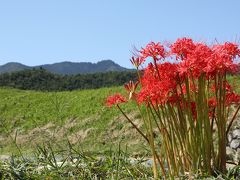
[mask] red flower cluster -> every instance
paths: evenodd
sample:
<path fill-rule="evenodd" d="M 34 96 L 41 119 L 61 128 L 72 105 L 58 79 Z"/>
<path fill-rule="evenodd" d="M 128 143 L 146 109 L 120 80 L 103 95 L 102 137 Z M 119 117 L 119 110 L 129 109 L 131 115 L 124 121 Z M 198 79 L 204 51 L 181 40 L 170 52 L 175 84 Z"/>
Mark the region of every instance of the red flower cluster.
<path fill-rule="evenodd" d="M 192 40 L 192 39 L 187 38 L 183 38 L 181 39 L 177 39 L 177 41 L 171 45 L 170 44 L 171 52 L 172 54 L 176 54 L 177 59 L 179 59 L 179 58 L 183 60 L 183 59 L 187 58 L 188 54 L 193 50 L 195 49 L 195 45 Z"/>
<path fill-rule="evenodd" d="M 223 87 L 215 87 L 217 82 L 213 82 L 217 76 L 223 76 L 230 72 L 232 73 L 237 71 L 239 65 L 234 63 L 234 59 L 240 56 L 240 50 L 237 44 L 228 42 L 221 44 L 210 46 L 204 43 L 195 43 L 191 38 L 183 38 L 175 40 L 177 41 L 166 48 L 159 43 L 150 42 L 146 47 L 141 49 L 139 56 L 132 57 L 131 62 L 137 68 L 145 62 L 146 58 L 152 57 L 154 63 L 149 63 L 147 67 L 143 70 L 143 74 L 139 80 L 141 88 L 139 92 L 136 92 L 137 83 L 130 82 L 124 86 L 129 94 L 129 99 L 136 100 L 139 104 L 143 103 L 149 105 L 162 105 L 169 103 L 173 105 L 180 104 L 185 104 L 182 108 L 190 108 L 194 117 L 197 117 L 196 110 L 197 104 L 195 99 L 201 87 L 197 82 L 204 81 L 208 84 L 208 88 L 209 94 L 216 93 L 215 89 Z M 240 96 L 236 94 L 231 90 L 230 86 L 226 81 L 226 105 L 229 105 L 233 103 L 240 103 Z M 119 95 L 111 96 L 108 99 L 108 106 L 127 101 L 123 97 Z M 217 105 L 217 101 L 213 95 L 208 98 L 209 114 Z M 167 59 L 173 59 L 174 56 L 178 59 L 177 63 L 164 62 L 158 60 Z M 190 99 L 190 103 L 191 107 L 188 105 L 187 92 Z M 209 87 L 213 86 L 213 88 L 209 88 Z"/>
<path fill-rule="evenodd" d="M 108 97 L 106 101 L 106 105 L 109 107 L 113 107 L 111 106 L 116 105 L 120 103 L 124 103 L 127 102 L 126 98 L 121 95 L 122 94 L 117 93 L 116 94 Z"/>
<path fill-rule="evenodd" d="M 205 67 L 206 67 L 212 52 L 210 48 L 206 45 L 201 43 L 197 43 L 199 44 L 194 45 L 194 49 L 192 46 L 192 50 L 188 52 L 188 53 L 182 61 L 182 62 L 179 63 L 179 71 L 180 75 L 186 74 L 191 75 L 194 77 L 199 77 Z"/>
<path fill-rule="evenodd" d="M 236 94 L 228 82 L 228 74 L 237 72 L 240 66 L 236 64 L 235 58 L 240 57 L 240 50 L 237 44 L 228 42 L 211 46 L 204 43 L 195 42 L 189 38 L 180 38 L 174 43 L 166 47 L 159 43 L 150 42 L 146 47 L 141 49 L 131 60 L 132 64 L 137 68 L 137 73 L 139 81 L 135 83 L 132 81 L 124 85 L 129 95 L 129 99 L 138 103 L 138 107 L 143 118 L 145 126 L 145 131 L 143 132 L 131 121 L 119 106 L 117 106 L 127 119 L 133 126 L 148 142 L 153 152 L 155 151 L 154 142 L 158 143 L 158 138 L 149 138 L 143 134 L 155 131 L 151 123 L 155 121 L 159 131 L 160 139 L 163 139 L 165 144 L 161 147 L 166 154 L 163 158 L 163 165 L 166 161 L 170 170 L 174 168 L 176 164 L 184 164 L 181 168 L 187 171 L 206 173 L 211 174 L 213 169 L 217 169 L 220 172 L 225 172 L 226 168 L 225 145 L 226 147 L 226 133 L 230 128 L 240 108 L 240 95 Z M 127 101 L 121 94 L 116 94 L 107 98 L 107 106 L 117 105 Z M 238 107 L 230 122 L 227 122 L 233 104 L 238 105 Z M 139 66 L 146 62 L 146 58 L 152 58 L 152 62 L 139 71 Z M 173 148 L 169 151 L 168 142 L 173 142 Z M 216 151 L 211 143 L 217 139 Z M 153 153 L 153 159 L 159 159 L 157 154 L 159 153 Z M 200 171 L 198 169 L 198 161 L 202 161 Z M 173 152 L 180 150 L 184 153 L 180 155 Z M 167 60 L 174 60 L 178 60 L 174 63 Z M 195 151 L 195 148 L 199 146 L 199 151 Z M 185 169 L 185 162 L 189 167 Z M 147 109 L 141 107 L 142 103 Z M 194 160 L 188 162 L 190 157 Z M 169 156 L 175 157 L 173 158 L 169 160 Z M 191 137 L 190 144 L 188 137 Z M 162 166 L 159 160 L 160 168 Z M 211 128 L 214 127 L 214 132 Z M 164 167 L 161 171 L 164 172 Z"/>
<path fill-rule="evenodd" d="M 160 43 L 156 43 L 152 42 L 148 44 L 147 44 L 145 48 L 142 48 L 142 50 L 140 52 L 142 56 L 143 59 L 150 57 L 152 57 L 154 61 L 157 61 L 163 58 L 165 58 L 166 54 L 165 50 L 163 45 L 160 45 Z"/>
<path fill-rule="evenodd" d="M 217 73 L 221 73 L 230 72 L 234 73 L 237 72 L 238 68 L 238 65 L 234 63 L 233 62 L 234 58 L 235 58 L 238 56 L 240 56 L 240 51 L 237 44 L 227 42 L 222 45 L 216 45 L 212 47 L 212 53 L 206 66 L 203 70 L 209 74 L 213 75 Z"/>
<path fill-rule="evenodd" d="M 226 100 L 225 105 L 228 106 L 232 105 L 233 104 L 240 104 L 240 95 L 236 94 L 230 84 L 226 81 L 224 83 L 226 94 Z M 217 104 L 217 102 L 216 97 L 211 97 L 208 102 L 209 108 L 212 109 L 216 108 Z M 216 88 L 215 85 L 212 85 L 211 89 L 210 89 L 212 93 L 216 94 L 216 90 L 221 88 L 218 84 Z"/>
<path fill-rule="evenodd" d="M 226 90 L 226 106 L 229 106 L 233 104 L 240 104 L 240 95 L 236 94 L 233 89 L 227 81 L 225 86 Z"/>
<path fill-rule="evenodd" d="M 138 101 L 139 103 L 151 101 L 154 104 L 161 104 L 166 102 L 176 90 L 176 85 L 177 71 L 178 65 L 167 62 L 166 62 L 162 64 L 157 64 L 157 67 L 150 63 L 146 69 L 145 68 L 144 74 L 141 80 L 142 84 L 142 88 L 138 96 Z"/>
<path fill-rule="evenodd" d="M 237 94 L 233 92 L 229 93 L 226 95 L 226 105 L 228 106 L 232 104 L 240 104 L 240 95 Z"/>

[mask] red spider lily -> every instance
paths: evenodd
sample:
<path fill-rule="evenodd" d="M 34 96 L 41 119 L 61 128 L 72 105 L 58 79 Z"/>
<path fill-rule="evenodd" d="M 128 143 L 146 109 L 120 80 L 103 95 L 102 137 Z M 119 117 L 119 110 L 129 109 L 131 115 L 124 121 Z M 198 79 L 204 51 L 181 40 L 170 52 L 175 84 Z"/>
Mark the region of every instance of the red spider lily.
<path fill-rule="evenodd" d="M 219 73 L 223 74 L 227 72 L 232 73 L 236 73 L 237 71 L 237 65 L 233 63 L 232 59 L 228 56 L 227 58 L 225 55 L 225 57 L 218 54 L 214 54 L 209 60 L 208 64 L 207 65 L 203 70 L 208 74 L 212 76 L 215 76 L 215 74 Z"/>
<path fill-rule="evenodd" d="M 165 50 L 163 45 L 160 45 L 160 43 L 156 43 L 152 42 L 148 44 L 147 44 L 145 48 L 142 48 L 142 50 L 140 52 L 142 56 L 144 59 L 148 57 L 151 57 L 155 60 L 153 61 L 157 61 L 163 58 L 165 58 L 166 54 Z"/>
<path fill-rule="evenodd" d="M 217 102 L 216 97 L 211 97 L 208 101 L 208 112 L 209 110 L 208 114 L 210 118 L 214 118 L 215 116 L 215 109 L 217 105 Z"/>
<path fill-rule="evenodd" d="M 165 102 L 167 95 L 167 91 L 162 89 L 161 90 L 162 84 L 162 83 L 157 81 L 152 77 L 148 77 L 149 83 L 145 83 L 148 80 L 144 78 L 143 81 L 144 81 L 144 85 L 138 95 L 137 98 L 138 103 L 143 103 L 147 104 L 151 102 L 153 104 L 161 103 Z"/>
<path fill-rule="evenodd" d="M 209 57 L 207 66 L 204 69 L 204 71 L 211 75 L 213 75 L 217 73 L 222 73 L 222 74 L 226 72 L 236 73 L 238 70 L 238 66 L 232 61 L 238 56 L 240 56 L 240 51 L 237 45 L 232 43 L 226 43 L 222 45 L 217 45 L 213 46 L 212 51 L 213 51 L 212 56 Z"/>
<path fill-rule="evenodd" d="M 226 96 L 226 105 L 229 106 L 233 104 L 240 104 L 240 95 L 237 94 L 233 92 L 229 92 L 231 93 L 227 93 Z"/>
<path fill-rule="evenodd" d="M 154 144 L 159 142 L 152 135 L 156 128 L 151 123 L 155 123 L 159 131 L 159 134 L 165 144 L 162 148 L 167 152 L 164 156 L 162 160 L 158 160 L 163 174 L 165 173 L 163 163 L 168 164 L 170 171 L 181 164 L 184 165 L 178 170 L 197 172 L 199 171 L 196 167 L 201 169 L 200 172 L 211 174 L 213 173 L 213 169 L 217 169 L 219 172 L 226 173 L 226 135 L 235 119 L 237 114 L 240 109 L 240 95 L 236 94 L 233 89 L 227 81 L 227 73 L 239 70 L 240 64 L 235 64 L 235 58 L 240 57 L 240 50 L 237 44 L 227 42 L 219 45 L 209 46 L 204 43 L 198 43 L 189 38 L 181 38 L 171 45 L 167 47 L 158 43 L 150 42 L 146 47 L 141 49 L 139 54 L 132 57 L 131 62 L 137 69 L 149 56 L 154 60 L 144 69 L 138 75 L 141 86 L 138 93 L 136 93 L 138 82 L 131 81 L 124 85 L 129 94 L 129 99 L 133 99 L 139 104 L 145 105 L 146 111 L 142 111 L 142 106 L 139 110 L 145 124 L 144 133 L 140 132 L 143 137 L 146 132 L 150 137 L 145 138 L 148 142 L 153 154 L 153 159 L 157 160 L 158 155 Z M 110 107 L 116 104 L 122 103 L 127 101 L 120 93 L 113 96 L 109 96 L 106 104 Z M 227 121 L 230 115 L 231 105 L 238 105 L 235 113 L 229 124 Z M 174 57 L 182 60 L 178 63 L 162 62 L 158 61 L 165 58 L 171 59 Z M 139 131 L 119 106 L 117 106 L 132 125 Z M 177 171 L 173 170 L 170 174 L 178 175 Z M 155 179 L 156 177 L 156 162 L 154 162 Z M 170 150 L 168 142 L 174 143 Z M 191 141 L 184 137 L 191 137 Z M 182 153 L 175 153 L 181 149 Z M 213 141 L 217 141 L 216 146 Z M 174 139 L 180 139 L 175 142 Z M 202 165 L 199 167 L 199 161 Z M 215 136 L 219 138 L 215 140 Z M 191 157 L 192 161 L 188 161 Z"/>
<path fill-rule="evenodd" d="M 160 76 L 161 80 L 177 81 L 176 80 L 178 66 L 178 64 L 171 63 L 167 62 L 160 64 L 157 65 L 157 66 Z"/>
<path fill-rule="evenodd" d="M 197 43 L 195 49 L 189 53 L 187 58 L 186 61 L 189 61 L 189 69 L 192 73 L 193 77 L 197 77 L 198 78 L 203 72 L 203 68 L 207 67 L 208 59 L 211 55 L 212 54 L 212 50 L 206 45 L 201 43 Z"/>
<path fill-rule="evenodd" d="M 189 73 L 190 71 L 190 62 L 188 61 L 183 61 L 179 63 L 179 65 L 178 72 L 181 77 L 183 77 Z"/>
<path fill-rule="evenodd" d="M 142 64 L 144 63 L 145 59 L 141 57 L 136 57 L 132 56 L 132 58 L 130 60 L 133 65 L 137 68 Z"/>
<path fill-rule="evenodd" d="M 181 102 L 182 99 L 181 98 L 178 94 L 172 94 L 174 95 L 170 95 L 167 102 L 174 106 L 178 103 L 176 102 Z"/>
<path fill-rule="evenodd" d="M 185 38 L 177 39 L 177 40 L 174 44 L 170 45 L 171 51 L 172 54 L 176 54 L 178 60 L 180 58 L 182 59 L 186 58 L 189 53 L 193 50 L 195 49 L 195 45 L 192 40 L 193 39 L 187 38 L 183 37 Z"/>
<path fill-rule="evenodd" d="M 208 60 L 208 58 L 211 56 L 212 52 L 210 48 L 206 45 L 202 43 L 198 43 L 194 46 L 196 47 L 190 51 L 187 52 L 187 56 L 186 54 L 184 59 L 183 57 L 183 61 L 179 63 L 179 67 L 178 71 L 180 75 L 181 76 L 186 75 L 196 77 L 198 78 L 204 71 L 202 70 L 207 66 Z"/>
<path fill-rule="evenodd" d="M 148 78 L 154 78 L 155 80 L 155 81 L 172 80 L 172 82 L 176 80 L 178 65 L 179 64 L 168 63 L 170 62 L 164 62 L 166 63 L 159 64 L 155 67 L 151 62 L 144 71 L 144 74 L 143 79 L 147 79 L 145 81 L 145 83 L 148 83 Z M 159 72 L 160 78 L 160 80 L 157 73 L 158 72 Z"/>
<path fill-rule="evenodd" d="M 175 81 L 177 73 L 177 64 L 172 64 L 168 62 L 166 62 L 162 64 L 157 64 L 157 68 L 151 64 L 145 69 L 144 74 L 141 80 L 142 84 L 142 88 L 139 94 L 138 95 L 138 102 L 140 103 L 144 102 L 146 103 L 150 100 L 152 104 L 161 103 L 159 104 L 165 103 L 168 101 L 169 95 L 173 93 L 176 88 L 176 81 Z M 157 72 L 157 71 L 159 72 L 159 77 Z"/>
<path fill-rule="evenodd" d="M 214 49 L 215 50 L 216 50 L 223 55 L 230 56 L 231 58 L 235 58 L 236 56 L 240 56 L 240 51 L 237 44 L 232 43 L 228 42 L 226 42 L 222 45 L 217 45 L 213 47 Z"/>
<path fill-rule="evenodd" d="M 117 105 L 118 104 L 127 102 L 126 98 L 121 95 L 122 94 L 117 93 L 113 95 L 108 97 L 106 101 L 106 106 L 108 107 L 112 107 L 113 105 Z"/>
<path fill-rule="evenodd" d="M 225 85 L 226 95 L 226 106 L 229 106 L 233 104 L 240 104 L 240 95 L 236 94 L 233 90 L 233 89 L 230 84 L 226 81 L 222 83 L 226 84 Z M 209 99 L 209 108 L 211 108 L 216 107 L 217 103 L 216 99 L 217 98 L 213 97 Z M 211 91 L 215 93 L 216 92 L 216 88 L 215 85 L 211 85 L 213 86 L 210 89 Z M 220 89 L 220 87 L 218 84 L 217 89 Z"/>
<path fill-rule="evenodd" d="M 233 91 L 233 90 L 230 84 L 226 81 L 225 82 L 225 86 L 226 92 L 229 92 Z"/>
<path fill-rule="evenodd" d="M 213 97 L 208 100 L 208 104 L 209 108 L 215 108 L 217 106 L 217 102 L 215 97 Z"/>
<path fill-rule="evenodd" d="M 136 95 L 136 93 L 135 92 L 137 87 L 139 83 L 138 80 L 135 84 L 133 81 L 129 81 L 129 83 L 126 83 L 124 86 L 127 91 L 128 91 L 129 95 L 129 99 L 135 99 Z"/>
<path fill-rule="evenodd" d="M 223 81 L 223 84 L 225 84 L 225 87 L 226 93 L 230 93 L 233 92 L 233 88 L 232 87 L 228 82 L 229 81 Z M 210 88 L 210 91 L 214 93 L 216 92 L 216 89 L 220 89 L 221 88 L 219 84 L 218 85 L 212 84 Z"/>

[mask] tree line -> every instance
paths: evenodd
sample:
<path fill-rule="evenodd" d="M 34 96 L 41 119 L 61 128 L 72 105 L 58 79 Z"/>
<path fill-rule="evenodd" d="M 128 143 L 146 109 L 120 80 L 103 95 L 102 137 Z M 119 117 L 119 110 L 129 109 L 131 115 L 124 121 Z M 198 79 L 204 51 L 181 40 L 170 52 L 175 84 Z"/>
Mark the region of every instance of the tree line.
<path fill-rule="evenodd" d="M 94 89 L 104 87 L 117 86 L 122 85 L 130 80 L 136 80 L 137 76 L 135 71 L 110 72 L 100 73 L 89 74 L 67 75 L 63 75 L 51 73 L 46 70 L 42 68 L 38 68 L 36 69 L 32 69 L 15 72 L 9 73 L 0 74 L 0 86 L 5 87 L 9 87 L 27 90 L 53 91 L 63 91 L 81 89 Z"/>

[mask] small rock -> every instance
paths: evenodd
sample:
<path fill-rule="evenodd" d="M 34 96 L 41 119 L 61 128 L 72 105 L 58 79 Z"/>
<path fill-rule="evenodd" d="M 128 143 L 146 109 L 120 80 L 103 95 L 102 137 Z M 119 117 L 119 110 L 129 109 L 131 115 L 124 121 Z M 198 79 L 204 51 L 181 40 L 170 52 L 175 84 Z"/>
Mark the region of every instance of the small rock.
<path fill-rule="evenodd" d="M 227 162 L 226 167 L 228 171 L 234 168 L 234 167 L 237 165 L 228 163 Z"/>
<path fill-rule="evenodd" d="M 0 161 L 6 161 L 10 160 L 10 157 L 12 156 L 6 155 L 0 155 Z"/>
<path fill-rule="evenodd" d="M 153 165 L 153 160 L 151 159 L 150 159 L 146 160 L 146 161 L 141 163 L 143 166 L 148 167 L 152 167 Z"/>
<path fill-rule="evenodd" d="M 237 149 L 240 145 L 240 140 L 236 139 L 233 139 L 230 144 L 230 147 L 234 149 Z"/>
<path fill-rule="evenodd" d="M 135 158 L 129 158 L 129 160 L 130 164 L 134 165 L 138 163 L 138 160 Z"/>
<path fill-rule="evenodd" d="M 232 135 L 233 139 L 240 138 L 240 129 L 235 129 L 234 131 L 233 129 Z"/>
<path fill-rule="evenodd" d="M 233 161 L 235 156 L 234 156 L 236 152 L 235 150 L 227 146 L 226 148 L 226 152 L 227 160 Z"/>
<path fill-rule="evenodd" d="M 79 159 L 75 158 L 72 160 L 74 164 L 78 162 L 78 160 Z"/>
<path fill-rule="evenodd" d="M 232 134 L 228 134 L 227 137 L 228 142 L 230 145 L 230 141 L 231 142 L 233 138 Z"/>

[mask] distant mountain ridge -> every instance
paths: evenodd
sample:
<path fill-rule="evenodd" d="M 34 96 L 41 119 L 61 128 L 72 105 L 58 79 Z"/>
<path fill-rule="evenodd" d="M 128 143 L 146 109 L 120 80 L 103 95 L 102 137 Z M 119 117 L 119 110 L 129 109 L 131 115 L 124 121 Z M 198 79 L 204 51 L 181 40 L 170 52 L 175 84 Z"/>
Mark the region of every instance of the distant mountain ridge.
<path fill-rule="evenodd" d="M 123 67 L 111 60 L 103 60 L 96 63 L 84 62 L 74 62 L 66 61 L 57 63 L 40 65 L 38 66 L 29 66 L 16 62 L 11 62 L 0 66 L 0 73 L 12 72 L 19 71 L 27 69 L 39 68 L 41 67 L 53 73 L 68 75 L 82 74 L 95 73 L 100 72 L 119 71 L 126 71 L 130 69 L 128 69 Z"/>

